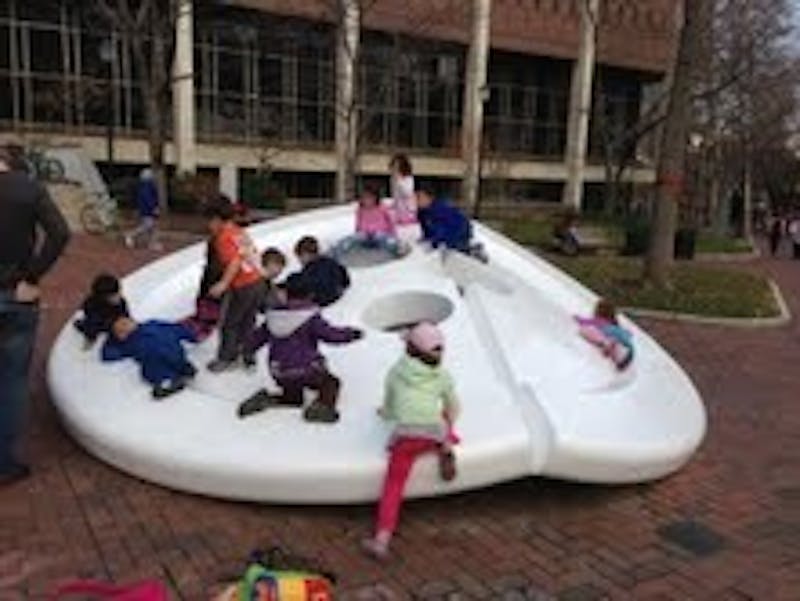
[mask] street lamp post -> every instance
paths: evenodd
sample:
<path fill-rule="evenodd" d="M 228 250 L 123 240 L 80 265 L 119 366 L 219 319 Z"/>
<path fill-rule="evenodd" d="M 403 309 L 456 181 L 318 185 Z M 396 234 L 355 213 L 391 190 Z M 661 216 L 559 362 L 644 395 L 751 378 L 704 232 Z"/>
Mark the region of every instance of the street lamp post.
<path fill-rule="evenodd" d="M 107 64 L 108 68 L 107 74 L 106 121 L 106 131 L 108 174 L 109 183 L 113 182 L 115 170 L 114 147 L 114 139 L 115 131 L 114 122 L 115 118 L 114 103 L 114 64 L 117 58 L 115 41 L 112 35 L 103 40 L 99 48 L 99 57 L 102 62 Z"/>

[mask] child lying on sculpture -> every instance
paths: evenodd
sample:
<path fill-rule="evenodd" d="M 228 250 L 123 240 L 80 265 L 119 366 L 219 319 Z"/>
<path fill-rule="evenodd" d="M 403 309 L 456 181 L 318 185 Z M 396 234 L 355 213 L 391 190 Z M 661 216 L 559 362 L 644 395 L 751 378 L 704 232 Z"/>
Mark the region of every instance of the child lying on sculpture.
<path fill-rule="evenodd" d="M 128 317 L 119 317 L 112 325 L 111 332 L 103 346 L 101 355 L 102 361 L 111 362 L 131 358 L 140 365 L 142 378 L 151 385 L 153 398 L 162 399 L 181 391 L 196 374 L 196 368 L 187 360 L 183 342 L 197 342 L 193 332 L 183 324 L 159 321 L 150 321 L 139 323 Z"/>
<path fill-rule="evenodd" d="M 634 350 L 631 332 L 619 325 L 616 308 L 611 302 L 601 298 L 597 303 L 593 317 L 585 318 L 576 316 L 575 319 L 579 326 L 579 332 L 581 336 L 601 350 L 603 354 L 611 360 L 620 372 L 628 367 L 634 358 Z"/>
<path fill-rule="evenodd" d="M 97 276 L 92 282 L 90 292 L 83 302 L 82 307 L 83 316 L 74 322 L 74 326 L 84 337 L 84 348 L 89 349 L 101 334 L 108 334 L 114 321 L 120 317 L 126 317 L 130 315 L 126 301 L 121 293 L 121 288 L 119 280 L 111 274 L 104 273 Z"/>

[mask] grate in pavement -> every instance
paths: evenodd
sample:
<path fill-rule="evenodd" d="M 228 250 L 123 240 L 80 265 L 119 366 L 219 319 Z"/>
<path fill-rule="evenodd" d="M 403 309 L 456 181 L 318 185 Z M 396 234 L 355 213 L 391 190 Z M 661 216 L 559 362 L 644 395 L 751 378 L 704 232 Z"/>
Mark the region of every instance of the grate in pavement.
<path fill-rule="evenodd" d="M 658 530 L 658 534 L 665 540 L 698 557 L 707 557 L 715 554 L 725 548 L 725 542 L 723 537 L 705 524 L 692 520 L 682 520 L 664 524 Z"/>

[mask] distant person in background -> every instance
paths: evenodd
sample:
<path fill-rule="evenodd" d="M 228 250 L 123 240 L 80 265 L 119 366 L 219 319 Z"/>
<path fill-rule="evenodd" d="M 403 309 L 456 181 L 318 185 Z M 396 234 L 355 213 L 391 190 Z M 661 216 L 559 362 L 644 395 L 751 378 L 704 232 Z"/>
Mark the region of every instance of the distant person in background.
<path fill-rule="evenodd" d="M 0 147 L 0 484 L 6 484 L 28 476 L 30 469 L 18 460 L 15 451 L 23 414 L 29 397 L 28 374 L 39 316 L 40 280 L 50 269 L 62 253 L 69 238 L 69 230 L 66 222 L 46 190 L 22 171 L 14 170 L 16 157 L 6 148 Z"/>
<path fill-rule="evenodd" d="M 793 259 L 800 259 L 800 215 L 795 215 L 791 220 L 788 226 L 788 233 L 792 242 L 793 254 L 792 252 Z"/>
<path fill-rule="evenodd" d="M 162 246 L 157 239 L 157 223 L 159 215 L 159 195 L 157 186 L 150 168 L 141 170 L 135 193 L 135 199 L 139 220 L 139 225 L 125 236 L 125 244 L 130 248 L 135 247 L 142 238 L 146 246 L 152 250 L 161 250 Z"/>
<path fill-rule="evenodd" d="M 769 241 L 771 254 L 772 258 L 778 255 L 786 228 L 785 220 L 781 214 L 775 213 L 772 217 L 769 229 Z"/>
<path fill-rule="evenodd" d="M 392 200 L 390 209 L 396 225 L 417 224 L 415 183 L 411 164 L 407 156 L 403 154 L 396 154 L 389 163 L 390 173 L 390 184 Z"/>

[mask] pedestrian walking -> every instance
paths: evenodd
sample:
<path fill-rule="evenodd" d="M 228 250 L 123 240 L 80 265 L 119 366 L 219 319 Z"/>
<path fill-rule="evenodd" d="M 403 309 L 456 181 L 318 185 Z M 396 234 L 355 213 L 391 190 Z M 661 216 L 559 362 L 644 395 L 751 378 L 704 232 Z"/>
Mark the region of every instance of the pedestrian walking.
<path fill-rule="evenodd" d="M 800 259 L 800 216 L 795 215 L 792 219 L 788 227 L 788 232 L 792 242 L 793 254 L 792 252 L 793 259 Z"/>
<path fill-rule="evenodd" d="M 151 169 L 146 168 L 141 171 L 135 194 L 136 205 L 139 218 L 139 224 L 125 236 L 126 247 L 133 248 L 138 244 L 139 240 L 143 240 L 145 246 L 152 250 L 161 250 L 161 245 L 158 239 L 159 195 L 157 186 Z"/>
<path fill-rule="evenodd" d="M 774 214 L 772 217 L 769 232 L 769 243 L 772 258 L 778 255 L 785 232 L 786 227 L 784 218 L 779 214 Z"/>

